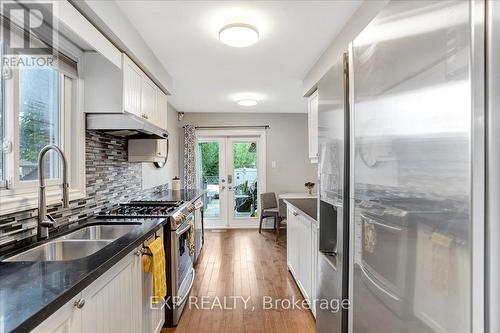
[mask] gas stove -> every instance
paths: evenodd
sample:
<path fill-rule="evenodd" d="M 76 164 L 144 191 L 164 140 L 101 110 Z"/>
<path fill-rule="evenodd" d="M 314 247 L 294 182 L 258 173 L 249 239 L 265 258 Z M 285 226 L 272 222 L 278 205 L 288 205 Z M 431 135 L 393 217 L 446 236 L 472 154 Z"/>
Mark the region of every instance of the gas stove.
<path fill-rule="evenodd" d="M 181 203 L 171 204 L 173 205 L 165 204 L 143 204 L 135 203 L 121 204 L 117 207 L 111 209 L 100 214 L 109 217 L 134 217 L 138 216 L 145 217 L 168 217 L 178 209 L 182 205 L 182 201 Z"/>
<path fill-rule="evenodd" d="M 186 217 L 190 216 L 193 210 L 191 206 L 188 202 L 180 201 L 132 201 L 129 203 L 123 204 L 100 213 L 99 218 L 165 218 L 170 220 L 171 229 L 175 230 L 186 221 Z"/>

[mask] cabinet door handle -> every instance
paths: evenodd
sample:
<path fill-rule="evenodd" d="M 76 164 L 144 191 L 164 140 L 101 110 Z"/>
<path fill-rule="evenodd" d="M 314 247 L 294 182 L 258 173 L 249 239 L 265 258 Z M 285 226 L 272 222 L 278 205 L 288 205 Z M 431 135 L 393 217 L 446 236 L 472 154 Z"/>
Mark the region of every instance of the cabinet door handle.
<path fill-rule="evenodd" d="M 85 299 L 81 298 L 83 299 L 80 299 L 74 302 L 74 306 L 79 309 L 83 308 L 85 304 Z"/>
<path fill-rule="evenodd" d="M 299 214 L 297 212 L 293 211 L 292 213 L 294 216 L 298 216 Z"/>

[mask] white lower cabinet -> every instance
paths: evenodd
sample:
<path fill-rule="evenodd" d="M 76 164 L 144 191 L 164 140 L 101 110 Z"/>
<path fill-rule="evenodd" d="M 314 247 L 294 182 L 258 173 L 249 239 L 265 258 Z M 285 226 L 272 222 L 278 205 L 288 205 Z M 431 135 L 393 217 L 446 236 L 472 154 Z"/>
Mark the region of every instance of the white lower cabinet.
<path fill-rule="evenodd" d="M 288 205 L 287 212 L 287 265 L 304 297 L 311 305 L 311 310 L 315 315 L 315 302 L 317 282 L 317 261 L 319 248 L 318 247 L 318 225 L 309 218 L 301 215 L 292 207 Z"/>
<path fill-rule="evenodd" d="M 64 305 L 47 319 L 33 330 L 31 332 L 38 333 L 80 333 L 82 328 L 81 324 L 82 316 L 82 311 L 75 306 L 75 302 L 78 302 L 81 298 L 81 292 L 71 300 Z"/>
<path fill-rule="evenodd" d="M 302 216 L 298 214 L 298 226 L 297 245 L 299 249 L 299 259 L 297 272 L 298 282 L 302 287 L 303 295 L 306 300 L 311 300 L 312 290 L 311 291 L 312 283 L 311 285 L 312 271 L 312 260 L 311 227 L 311 222 Z"/>
<path fill-rule="evenodd" d="M 33 332 L 45 333 L 49 332 L 54 333 L 108 333 L 112 332 L 127 333 L 147 332 L 152 333 L 160 332 L 164 322 L 164 311 L 160 309 L 152 310 L 150 306 L 150 297 L 152 290 L 152 277 L 150 273 L 143 273 L 140 247 L 130 253 L 47 319 L 33 330 Z"/>
<path fill-rule="evenodd" d="M 317 295 L 318 265 L 319 243 L 319 225 L 316 223 L 311 225 L 311 237 L 312 259 L 312 266 L 311 273 L 312 271 L 311 286 L 311 293 L 310 298 L 312 299 L 311 310 L 315 318 L 316 316 L 316 301 Z"/>
<path fill-rule="evenodd" d="M 298 214 L 292 209 L 288 207 L 287 216 L 287 257 L 288 267 L 294 277 L 297 276 L 298 272 L 297 270 L 299 266 L 299 251 L 297 239 L 298 232 L 297 228 L 299 228 Z"/>
<path fill-rule="evenodd" d="M 165 317 L 165 313 L 164 308 L 154 307 L 151 306 L 151 302 L 153 283 L 153 279 L 152 274 L 146 273 L 142 273 L 142 328 L 143 326 L 142 332 L 160 333 L 163 326 L 164 321 Z"/>
<path fill-rule="evenodd" d="M 104 274 L 82 292 L 82 297 L 85 301 L 85 305 L 82 309 L 82 332 L 87 333 L 128 332 L 132 333 L 141 331 L 141 313 L 140 309 L 142 305 L 141 274 L 142 270 L 141 263 L 141 256 L 132 252 Z"/>

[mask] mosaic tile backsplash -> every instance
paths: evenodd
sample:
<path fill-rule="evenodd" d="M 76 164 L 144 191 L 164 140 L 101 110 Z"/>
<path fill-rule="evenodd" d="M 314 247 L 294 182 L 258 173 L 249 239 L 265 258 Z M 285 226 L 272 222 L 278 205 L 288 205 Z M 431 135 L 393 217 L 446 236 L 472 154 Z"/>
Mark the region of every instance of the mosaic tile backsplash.
<path fill-rule="evenodd" d="M 142 171 L 140 163 L 128 163 L 127 158 L 127 140 L 96 131 L 86 131 L 86 189 L 87 197 L 82 199 L 70 202 L 70 208 L 62 210 L 60 205 L 48 207 L 48 211 L 57 221 L 55 228 L 71 226 L 97 213 L 102 210 L 121 202 L 129 201 L 141 194 L 142 186 Z M 0 216 L 0 253 L 31 240 L 36 235 L 37 217 L 37 208 L 31 210 Z"/>

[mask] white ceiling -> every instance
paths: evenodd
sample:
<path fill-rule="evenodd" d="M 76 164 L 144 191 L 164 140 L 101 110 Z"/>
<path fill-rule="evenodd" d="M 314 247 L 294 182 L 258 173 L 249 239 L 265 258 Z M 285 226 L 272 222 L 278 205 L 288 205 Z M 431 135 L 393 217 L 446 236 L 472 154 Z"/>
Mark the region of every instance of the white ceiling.
<path fill-rule="evenodd" d="M 128 0 L 117 3 L 173 78 L 174 88 L 170 101 L 179 112 L 235 112 L 296 113 L 307 112 L 306 102 L 302 95 L 302 79 L 362 2 L 357 0 L 307 1 L 186 1 Z M 245 17 L 250 19 L 259 30 L 260 40 L 248 48 L 235 48 L 224 45 L 218 39 L 218 31 L 231 17 Z M 251 93 L 256 95 L 261 100 L 256 107 L 238 106 L 235 100 Z"/>

